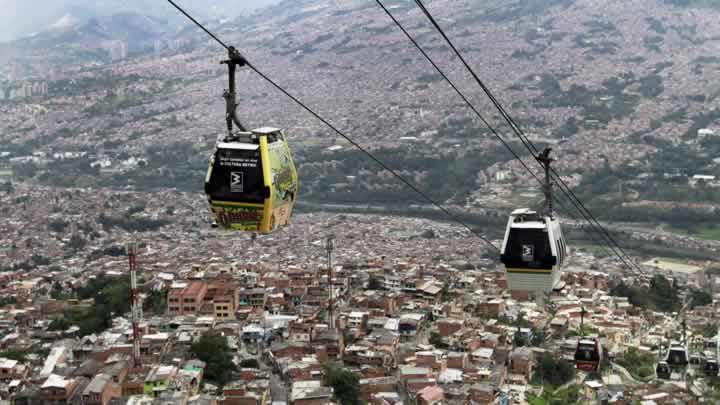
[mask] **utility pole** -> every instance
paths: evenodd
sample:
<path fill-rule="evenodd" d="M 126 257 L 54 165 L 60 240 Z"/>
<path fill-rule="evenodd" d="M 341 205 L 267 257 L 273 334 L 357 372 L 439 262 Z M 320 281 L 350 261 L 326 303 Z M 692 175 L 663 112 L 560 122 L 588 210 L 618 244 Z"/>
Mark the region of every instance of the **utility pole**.
<path fill-rule="evenodd" d="M 333 312 L 334 297 L 333 296 L 332 271 L 332 253 L 334 249 L 334 238 L 332 235 L 327 237 L 326 242 L 327 264 L 328 274 L 329 296 L 328 310 L 329 318 L 330 329 L 333 330 L 335 329 Z"/>
<path fill-rule="evenodd" d="M 137 281 L 137 263 L 136 259 L 138 247 L 134 241 L 127 244 L 127 251 L 129 263 L 131 287 L 130 292 L 132 322 L 133 338 L 133 349 L 132 353 L 133 367 L 138 368 L 142 367 L 142 362 L 140 350 L 140 335 L 139 322 L 142 316 L 140 312 L 140 306 L 138 302 Z"/>

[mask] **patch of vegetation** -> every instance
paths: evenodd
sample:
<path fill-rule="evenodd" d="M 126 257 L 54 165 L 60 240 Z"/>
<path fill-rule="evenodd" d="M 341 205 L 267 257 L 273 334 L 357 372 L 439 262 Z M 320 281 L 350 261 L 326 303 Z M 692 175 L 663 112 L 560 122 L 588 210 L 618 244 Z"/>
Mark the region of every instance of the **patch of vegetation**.
<path fill-rule="evenodd" d="M 53 220 L 49 221 L 47 226 L 50 231 L 58 233 L 63 233 L 69 224 L 69 223 L 61 219 L 51 219 Z"/>
<path fill-rule="evenodd" d="M 546 388 L 541 396 L 530 395 L 528 398 L 528 402 L 532 405 L 557 405 L 574 404 L 579 403 L 582 398 L 581 386 L 574 384 L 562 389 L 555 390 L 549 386 L 544 388 Z"/>
<path fill-rule="evenodd" d="M 663 81 L 662 77 L 656 74 L 651 74 L 640 79 L 639 82 L 640 86 L 639 90 L 643 97 L 648 98 L 654 98 L 660 95 L 664 90 Z"/>
<path fill-rule="evenodd" d="M 713 302 L 711 294 L 707 292 L 702 290 L 692 289 L 690 292 L 691 305 L 690 303 L 691 308 L 695 308 L 695 307 L 708 305 Z"/>
<path fill-rule="evenodd" d="M 168 291 L 166 288 L 161 290 L 153 290 L 149 293 L 147 297 L 143 303 L 143 310 L 145 313 L 164 314 L 167 306 Z"/>
<path fill-rule="evenodd" d="M 73 326 L 72 322 L 69 320 L 65 318 L 59 318 L 54 320 L 50 323 L 48 327 L 48 331 L 64 331 L 68 329 Z"/>
<path fill-rule="evenodd" d="M 367 289 L 370 290 L 383 290 L 384 288 L 383 281 L 380 279 L 376 277 L 370 277 L 368 283 Z"/>
<path fill-rule="evenodd" d="M 448 346 L 444 341 L 442 337 L 438 332 L 434 331 L 433 330 L 430 334 L 429 339 L 429 343 L 437 348 L 441 349 L 445 349 L 449 347 Z"/>
<path fill-rule="evenodd" d="M 658 91 L 657 87 L 653 87 L 656 79 L 638 79 L 632 74 L 627 74 L 605 80 L 601 90 L 591 90 L 582 85 L 571 85 L 568 90 L 563 90 L 557 78 L 548 74 L 542 74 L 538 86 L 543 93 L 542 97 L 532 100 L 534 106 L 538 108 L 550 108 L 565 107 L 582 108 L 581 114 L 584 120 L 596 120 L 604 125 L 614 119 L 620 119 L 628 116 L 634 112 L 641 99 L 638 95 L 625 91 L 627 87 L 635 83 L 645 83 L 646 92 Z"/>
<path fill-rule="evenodd" d="M 716 56 L 702 56 L 698 57 L 691 62 L 694 64 L 716 64 L 720 63 L 720 57 Z"/>
<path fill-rule="evenodd" d="M 154 231 L 167 225 L 171 222 L 163 219 L 155 219 L 143 217 L 129 216 L 106 216 L 103 212 L 98 219 L 98 223 L 102 225 L 105 230 L 109 230 L 114 227 L 118 227 L 128 232 L 141 232 Z"/>
<path fill-rule="evenodd" d="M 584 26 L 588 28 L 588 33 L 593 35 L 601 33 L 610 34 L 617 34 L 618 32 L 617 27 L 610 21 L 591 20 L 583 23 Z"/>
<path fill-rule="evenodd" d="M 3 308 L 7 306 L 16 304 L 18 299 L 14 296 L 3 296 L 5 297 L 0 297 L 0 308 Z"/>
<path fill-rule="evenodd" d="M 662 21 L 653 17 L 646 17 L 645 20 L 648 24 L 649 25 L 649 29 L 659 34 L 663 34 L 667 33 L 667 29 L 664 25 Z"/>
<path fill-rule="evenodd" d="M 332 365 L 325 369 L 325 373 L 324 380 L 325 384 L 333 388 L 334 397 L 343 405 L 360 405 L 364 402 L 360 398 L 360 394 L 359 379 L 358 375 L 346 369 Z"/>
<path fill-rule="evenodd" d="M 644 47 L 650 51 L 658 52 L 658 53 L 662 52 L 660 45 L 663 41 L 663 37 L 659 36 L 649 36 L 651 37 L 646 37 L 643 39 L 643 43 Z"/>
<path fill-rule="evenodd" d="M 85 286 L 74 291 L 74 297 L 81 299 L 93 299 L 94 303 L 90 306 L 71 309 L 65 312 L 63 320 L 58 320 L 51 324 L 54 330 L 64 330 L 75 324 L 80 328 L 79 332 L 80 336 L 99 333 L 110 327 L 112 317 L 129 312 L 130 308 L 130 303 L 128 299 L 130 291 L 129 281 L 124 278 L 113 278 L 101 275 L 89 281 Z"/>
<path fill-rule="evenodd" d="M 535 385 L 543 385 L 547 384 L 555 386 L 560 386 L 571 381 L 575 375 L 575 368 L 573 364 L 551 353 L 545 352 L 539 360 L 532 378 L 532 383 Z"/>
<path fill-rule="evenodd" d="M 251 358 L 249 359 L 245 359 L 240 362 L 240 367 L 243 368 L 256 368 L 254 369 L 260 368 L 260 365 L 257 359 Z"/>
<path fill-rule="evenodd" d="M 303 160 L 309 164 L 298 163 L 298 169 L 302 179 L 316 179 L 303 183 L 302 198 L 318 201 L 341 203 L 388 203 L 392 204 L 412 202 L 425 203 L 400 183 L 394 181 L 389 173 L 379 168 L 362 153 L 353 149 L 330 152 L 325 150 L 307 150 Z M 499 145 L 485 150 L 469 150 L 450 149 L 440 153 L 434 150 L 423 150 L 411 147 L 385 148 L 372 151 L 375 155 L 389 166 L 396 169 L 435 199 L 445 201 L 455 196 L 465 196 L 476 188 L 476 177 L 469 173 L 478 173 L 496 162 L 509 160 L 513 156 L 503 147 Z M 474 129 L 469 122 L 457 122 L 447 121 L 442 132 L 451 133 L 460 139 L 468 132 Z M 352 180 L 348 180 L 348 175 L 356 176 Z"/>
<path fill-rule="evenodd" d="M 459 20 L 458 23 L 464 25 L 487 21 L 499 23 L 511 21 L 516 21 L 527 16 L 537 16 L 544 15 L 548 9 L 556 7 L 567 8 L 573 4 L 573 0 L 526 0 L 526 1 L 508 4 L 504 7 L 495 8 L 483 13 L 472 14 Z"/>
<path fill-rule="evenodd" d="M 613 296 L 627 297 L 630 304 L 642 308 L 655 310 L 665 312 L 673 312 L 679 310 L 681 306 L 681 301 L 678 296 L 678 290 L 676 286 L 671 284 L 668 279 L 661 275 L 655 275 L 651 280 L 649 287 L 633 286 L 622 283 L 614 287 L 610 291 L 610 295 Z"/>
<path fill-rule="evenodd" d="M 0 358 L 4 358 L 12 360 L 15 360 L 19 362 L 24 362 L 26 359 L 26 353 L 22 351 L 11 349 L 1 352 L 0 353 Z"/>
<path fill-rule="evenodd" d="M 34 254 L 31 256 L 31 260 L 34 266 L 46 266 L 50 264 L 51 260 L 48 258 L 44 256 L 38 254 Z"/>
<path fill-rule="evenodd" d="M 221 387 L 231 381 L 234 373 L 238 370 L 232 360 L 233 355 L 225 337 L 216 333 L 210 331 L 203 334 L 198 341 L 192 344 L 190 351 L 197 358 L 206 363 L 206 368 L 204 374 L 205 378 L 210 381 L 217 384 Z"/>
<path fill-rule="evenodd" d="M 573 40 L 576 46 L 577 47 L 586 49 L 585 53 L 591 55 L 599 56 L 606 55 L 616 55 L 620 47 L 617 43 L 607 40 L 598 40 L 591 34 L 582 33 L 576 35 Z"/>
<path fill-rule="evenodd" d="M 655 354 L 642 352 L 636 348 L 630 347 L 616 362 L 625 368 L 637 379 L 644 380 L 654 375 L 654 369 L 656 358 Z"/>

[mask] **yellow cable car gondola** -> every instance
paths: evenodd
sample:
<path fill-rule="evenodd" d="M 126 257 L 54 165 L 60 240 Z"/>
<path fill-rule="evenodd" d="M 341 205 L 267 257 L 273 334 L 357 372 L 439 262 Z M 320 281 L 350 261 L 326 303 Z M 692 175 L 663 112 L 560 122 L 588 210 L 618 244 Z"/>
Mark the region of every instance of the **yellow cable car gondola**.
<path fill-rule="evenodd" d="M 235 68 L 246 64 L 245 60 L 234 48 L 230 47 L 230 59 L 223 62 L 229 65 L 229 89 L 224 95 L 227 105 L 226 115 L 228 134 L 217 143 L 215 151 L 211 157 L 205 181 L 205 192 L 208 198 L 210 210 L 215 225 L 234 230 L 268 233 L 289 223 L 298 188 L 298 176 L 284 132 L 280 129 L 265 127 L 250 131 L 246 131 L 236 116 L 235 85 Z M 233 128 L 233 122 L 240 128 L 237 132 Z"/>
<path fill-rule="evenodd" d="M 289 223 L 297 190 L 297 174 L 284 134 L 280 129 L 270 128 L 262 128 L 249 132 L 238 133 L 232 140 L 226 139 L 218 143 L 215 153 L 211 159 L 205 182 L 205 188 L 213 218 L 219 226 L 236 230 L 269 233 L 278 227 Z"/>

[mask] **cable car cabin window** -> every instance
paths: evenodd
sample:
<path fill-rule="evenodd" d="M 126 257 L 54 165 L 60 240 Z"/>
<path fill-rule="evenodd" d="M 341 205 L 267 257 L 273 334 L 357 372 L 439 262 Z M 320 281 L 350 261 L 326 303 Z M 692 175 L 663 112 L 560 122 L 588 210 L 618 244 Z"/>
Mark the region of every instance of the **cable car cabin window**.
<path fill-rule="evenodd" d="M 575 360 L 580 361 L 591 361 L 595 362 L 599 361 L 599 354 L 595 345 L 587 344 L 580 344 L 575 355 Z"/>
<path fill-rule="evenodd" d="M 675 350 L 670 350 L 669 356 L 668 357 L 667 362 L 672 365 L 682 365 L 687 364 L 687 360 L 685 351 L 683 350 L 679 350 L 673 349 Z"/>
<path fill-rule="evenodd" d="M 209 186 L 210 199 L 223 201 L 255 203 L 262 204 L 266 197 L 261 165 L 260 150 L 247 150 L 221 149 L 217 151 Z"/>
<path fill-rule="evenodd" d="M 510 230 L 506 251 L 503 255 L 502 260 L 505 265 L 511 267 L 548 269 L 556 264 L 556 260 L 552 255 L 548 232 L 543 229 L 519 229 L 515 228 Z"/>

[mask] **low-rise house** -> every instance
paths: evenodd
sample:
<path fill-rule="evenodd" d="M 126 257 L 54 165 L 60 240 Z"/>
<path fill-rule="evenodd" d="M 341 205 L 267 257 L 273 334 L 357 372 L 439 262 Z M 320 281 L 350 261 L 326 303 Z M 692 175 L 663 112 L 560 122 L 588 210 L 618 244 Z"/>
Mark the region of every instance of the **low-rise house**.
<path fill-rule="evenodd" d="M 445 398 L 443 389 L 438 386 L 428 386 L 418 391 L 415 397 L 417 405 L 441 405 Z"/>
<path fill-rule="evenodd" d="M 120 398 L 122 395 L 122 389 L 121 385 L 114 381 L 112 376 L 101 373 L 94 376 L 82 392 L 82 397 L 83 405 L 106 405 L 114 398 Z"/>
<path fill-rule="evenodd" d="M 168 389 L 171 383 L 175 378 L 178 372 L 178 367 L 167 365 L 159 365 L 151 368 L 151 369 L 144 381 L 144 393 L 148 395 L 156 396 L 160 393 Z"/>
<path fill-rule="evenodd" d="M 291 388 L 289 405 L 324 405 L 329 403 L 332 397 L 333 393 L 331 388 L 322 385 L 321 381 L 299 381 L 293 383 Z"/>

